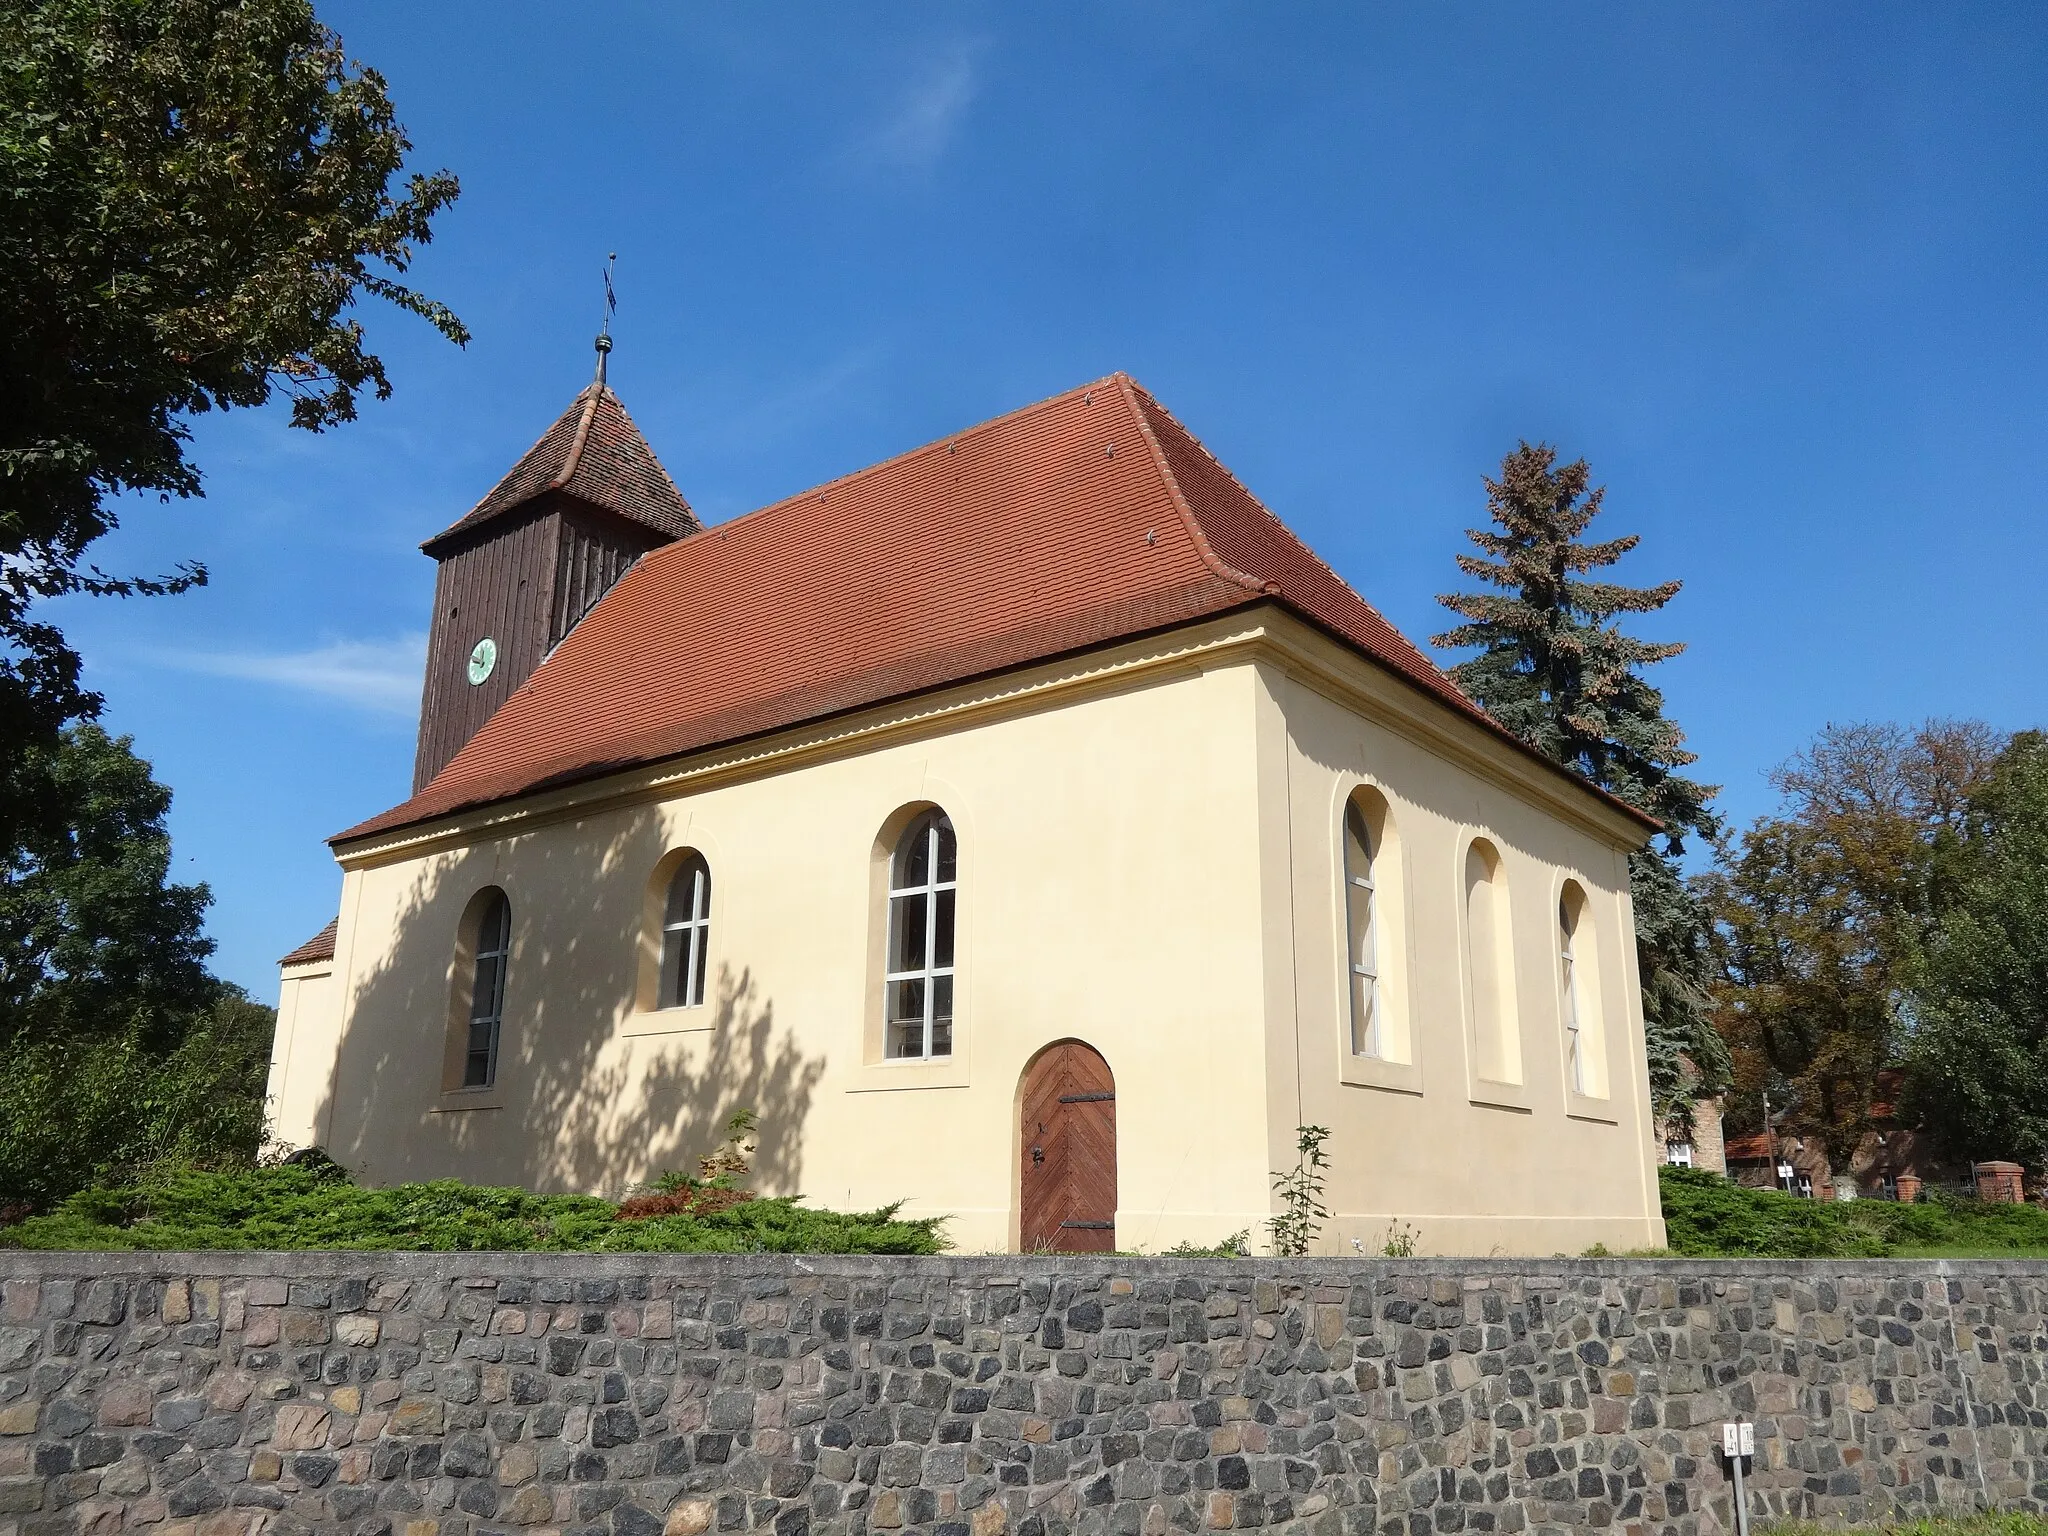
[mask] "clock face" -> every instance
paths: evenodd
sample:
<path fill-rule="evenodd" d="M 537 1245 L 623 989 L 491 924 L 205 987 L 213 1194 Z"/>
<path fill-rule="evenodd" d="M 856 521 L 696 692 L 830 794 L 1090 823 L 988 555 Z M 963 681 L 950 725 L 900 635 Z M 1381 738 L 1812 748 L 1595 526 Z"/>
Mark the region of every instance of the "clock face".
<path fill-rule="evenodd" d="M 486 637 L 477 642 L 469 656 L 467 666 L 468 681 L 473 686 L 481 685 L 489 678 L 494 669 L 497 653 L 497 648 L 492 638 Z"/>

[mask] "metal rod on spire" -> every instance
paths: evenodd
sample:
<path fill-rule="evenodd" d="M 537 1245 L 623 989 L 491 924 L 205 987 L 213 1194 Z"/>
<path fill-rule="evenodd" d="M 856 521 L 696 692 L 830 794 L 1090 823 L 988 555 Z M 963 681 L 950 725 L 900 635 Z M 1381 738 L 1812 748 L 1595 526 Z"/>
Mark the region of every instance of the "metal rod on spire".
<path fill-rule="evenodd" d="M 613 344 L 609 328 L 610 320 L 616 309 L 616 298 L 612 278 L 617 252 L 610 252 L 603 274 L 605 301 L 601 329 L 595 340 L 597 357 L 595 383 L 601 388 L 605 387 L 607 358 Z"/>

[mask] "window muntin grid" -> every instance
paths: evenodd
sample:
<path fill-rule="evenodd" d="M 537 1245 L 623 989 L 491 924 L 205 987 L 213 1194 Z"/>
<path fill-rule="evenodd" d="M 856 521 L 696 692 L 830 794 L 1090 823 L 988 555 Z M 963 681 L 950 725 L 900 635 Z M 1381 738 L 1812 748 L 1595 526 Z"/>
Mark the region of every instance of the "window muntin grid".
<path fill-rule="evenodd" d="M 1350 1049 L 1355 1056 L 1382 1057 L 1381 1022 L 1382 1003 L 1378 954 L 1378 919 L 1371 836 L 1361 808 L 1354 802 L 1347 806 L 1345 817 L 1345 900 L 1347 919 L 1349 973 L 1347 982 L 1350 1016 Z"/>
<path fill-rule="evenodd" d="M 493 893 L 478 923 L 462 1084 L 467 1089 L 494 1085 L 500 1040 L 506 970 L 509 958 L 510 921 L 509 902 L 502 892 Z"/>
<path fill-rule="evenodd" d="M 663 1009 L 697 1007 L 704 1003 L 708 959 L 711 883 L 707 862 L 702 855 L 693 853 L 678 867 L 668 889 L 663 930 L 658 1006 Z"/>
<path fill-rule="evenodd" d="M 884 1000 L 884 1055 L 896 1059 L 926 1059 L 951 1055 L 954 1011 L 957 845 L 953 827 L 943 812 L 929 811 L 917 818 L 901 839 L 892 862 L 889 890 L 889 927 Z"/>
<path fill-rule="evenodd" d="M 1558 914 L 1559 930 L 1559 959 L 1561 971 L 1561 1002 L 1569 1079 L 1573 1093 L 1587 1093 L 1586 1068 L 1577 985 L 1575 950 L 1576 913 L 1568 895 L 1560 899 Z"/>

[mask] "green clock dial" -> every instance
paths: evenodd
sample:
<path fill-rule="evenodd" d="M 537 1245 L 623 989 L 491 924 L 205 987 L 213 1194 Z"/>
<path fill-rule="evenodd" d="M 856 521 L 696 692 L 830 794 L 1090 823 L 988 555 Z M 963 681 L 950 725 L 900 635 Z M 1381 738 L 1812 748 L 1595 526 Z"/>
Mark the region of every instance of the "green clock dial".
<path fill-rule="evenodd" d="M 467 666 L 468 681 L 474 687 L 485 682 L 493 672 L 497 655 L 497 648 L 492 638 L 486 637 L 477 642 L 469 656 Z"/>

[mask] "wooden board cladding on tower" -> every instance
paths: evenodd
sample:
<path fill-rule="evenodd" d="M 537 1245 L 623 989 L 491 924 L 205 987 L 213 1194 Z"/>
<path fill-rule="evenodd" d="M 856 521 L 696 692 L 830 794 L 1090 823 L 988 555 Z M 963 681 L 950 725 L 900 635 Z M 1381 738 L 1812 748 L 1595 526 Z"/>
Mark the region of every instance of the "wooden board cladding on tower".
<path fill-rule="evenodd" d="M 439 560 L 414 774 L 414 793 L 425 786 L 524 682 L 552 649 L 642 554 L 666 542 L 659 533 L 556 492 L 479 528 L 477 537 L 442 555 Z M 491 638 L 497 652 L 489 676 L 472 685 L 468 666 L 476 645 Z"/>

